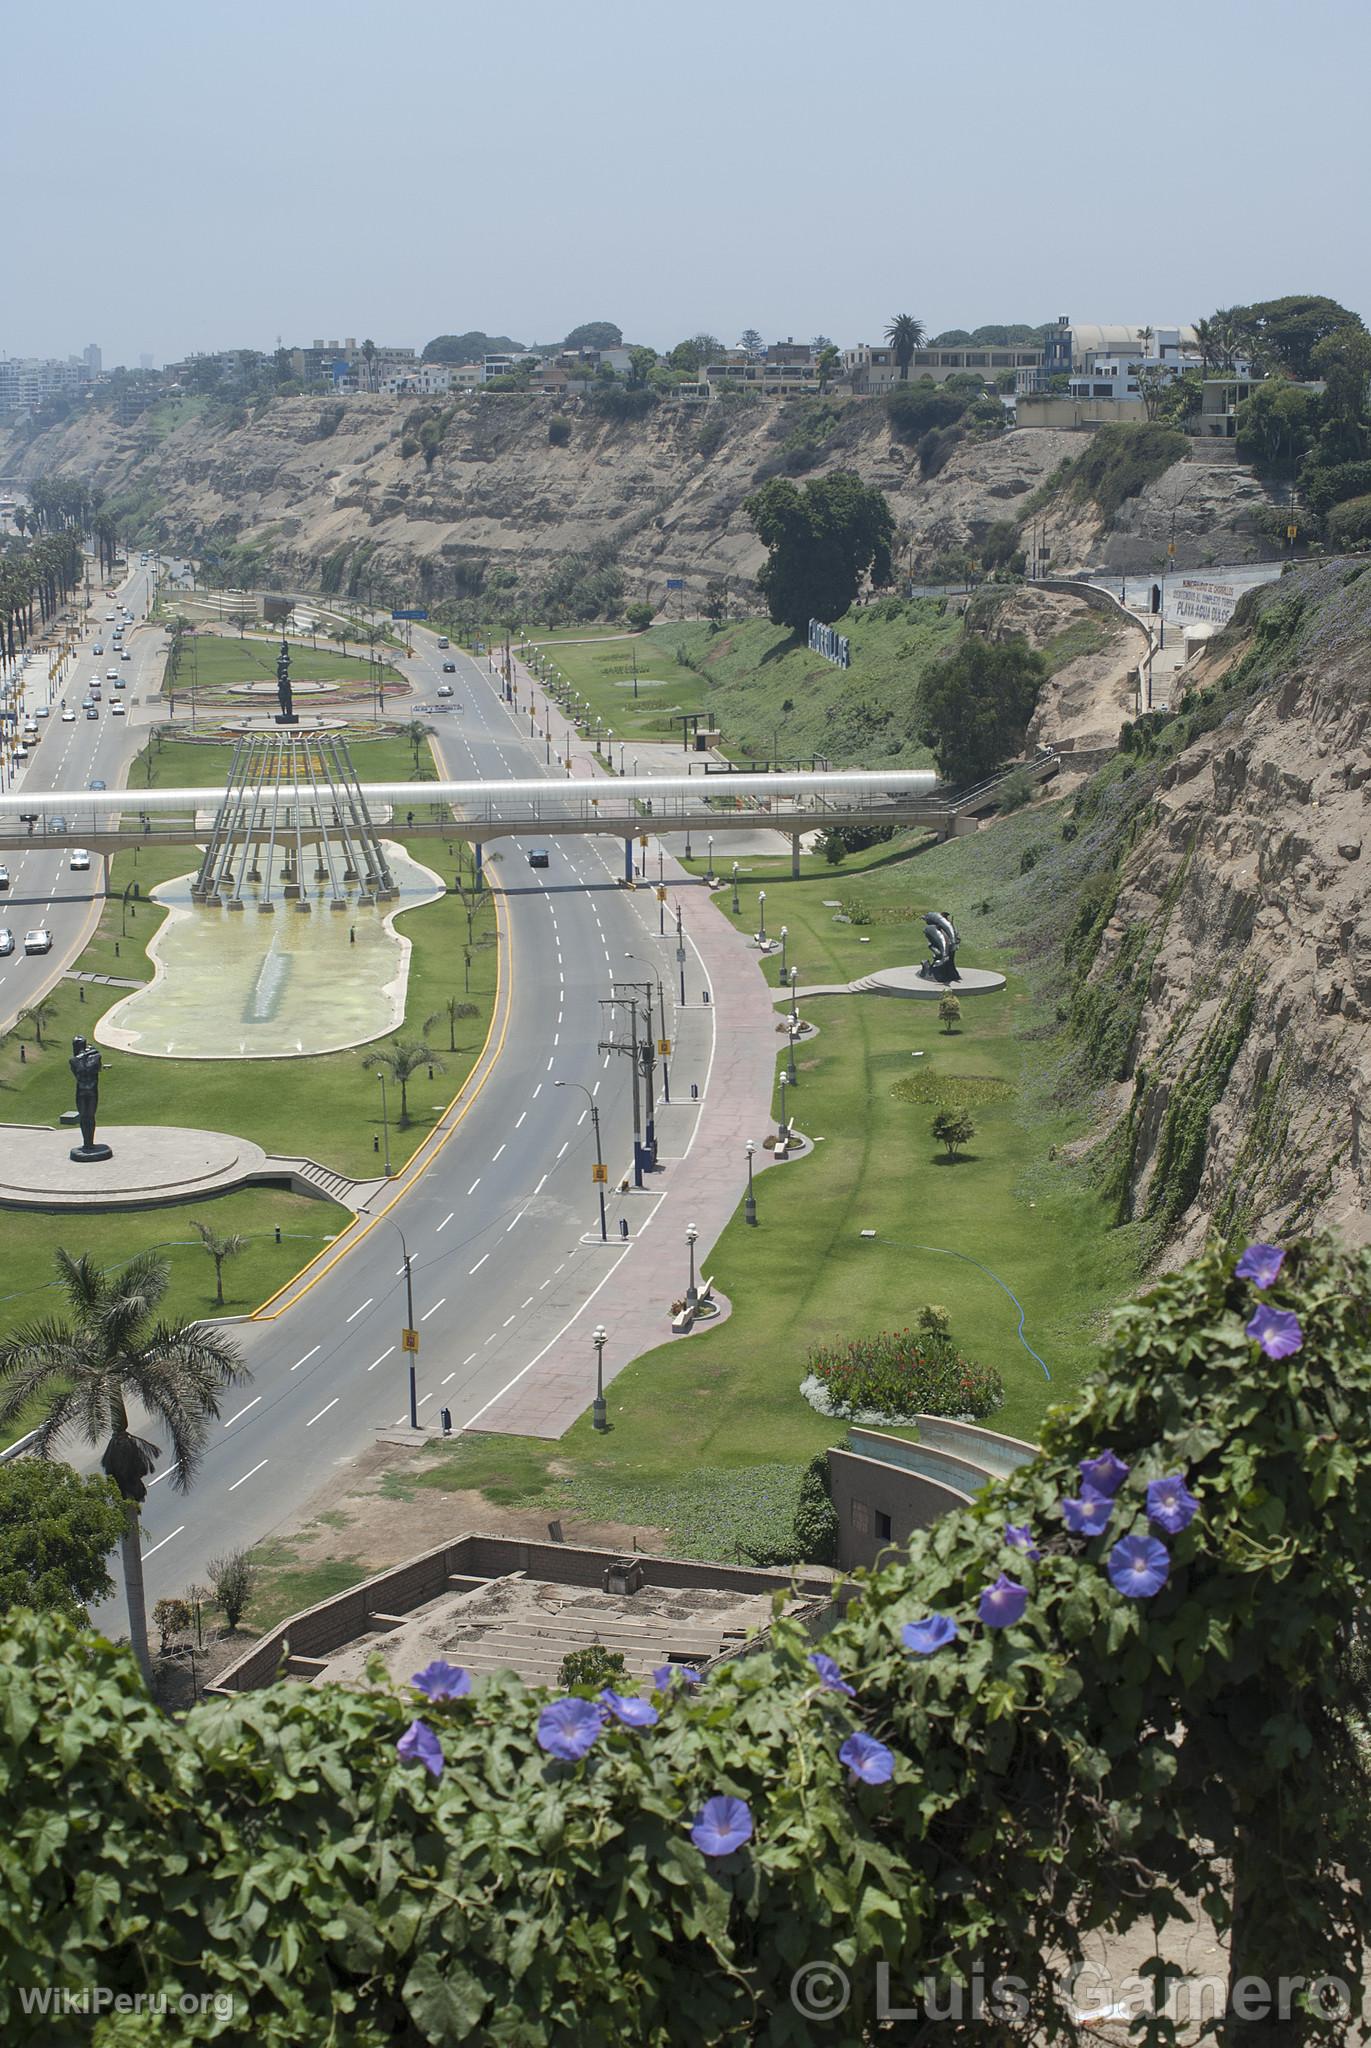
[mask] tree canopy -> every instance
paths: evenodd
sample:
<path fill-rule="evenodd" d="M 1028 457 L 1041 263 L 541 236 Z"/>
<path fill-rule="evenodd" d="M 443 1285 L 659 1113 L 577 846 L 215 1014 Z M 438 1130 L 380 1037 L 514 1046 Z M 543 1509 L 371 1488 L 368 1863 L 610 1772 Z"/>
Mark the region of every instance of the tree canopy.
<path fill-rule="evenodd" d="M 19 1606 L 68 1613 L 80 1619 L 86 1603 L 106 1596 L 112 1587 L 107 1558 L 124 1533 L 125 1516 L 117 1487 L 106 1477 L 78 1475 L 70 1466 L 37 1458 L 18 1458 L 0 1467 L 0 1614 Z"/>
<path fill-rule="evenodd" d="M 623 335 L 621 328 L 616 324 L 608 321 L 590 321 L 574 328 L 564 338 L 563 347 L 570 349 L 600 349 L 615 348 L 622 345 Z"/>
<path fill-rule="evenodd" d="M 941 778 L 957 787 L 978 781 L 1020 751 L 1042 684 L 1048 673 L 1046 660 L 1019 635 L 998 643 L 969 634 L 949 659 L 934 666 L 925 678 L 921 700 L 921 737 L 933 750 Z"/>
<path fill-rule="evenodd" d="M 849 610 L 867 573 L 876 587 L 890 582 L 894 518 L 884 494 L 849 471 L 835 471 L 800 488 L 788 479 L 774 478 L 744 501 L 744 509 L 770 555 L 758 577 L 772 621 L 803 633 L 810 618 L 831 622 Z"/>
<path fill-rule="evenodd" d="M 438 336 L 428 342 L 422 352 L 422 361 L 431 363 L 464 364 L 477 361 L 487 353 L 506 353 L 519 351 L 522 345 L 509 337 L 489 335 L 479 330 L 472 330 L 462 334 L 447 334 Z"/>

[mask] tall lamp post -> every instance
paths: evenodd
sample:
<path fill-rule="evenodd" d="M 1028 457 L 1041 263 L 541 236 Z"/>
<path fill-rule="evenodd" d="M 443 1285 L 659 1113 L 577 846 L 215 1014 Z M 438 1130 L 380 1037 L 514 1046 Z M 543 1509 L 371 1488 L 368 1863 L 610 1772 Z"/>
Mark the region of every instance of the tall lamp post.
<path fill-rule="evenodd" d="M 738 889 L 738 883 L 739 863 L 735 860 L 732 864 L 732 901 L 731 908 L 733 916 L 740 914 L 740 905 Z"/>
<path fill-rule="evenodd" d="M 706 878 L 707 884 L 712 886 L 715 880 L 713 865 L 713 849 L 714 841 L 711 835 L 707 840 L 707 869 Z"/>
<path fill-rule="evenodd" d="M 609 1334 L 603 1324 L 596 1326 L 592 1338 L 596 1354 L 596 1389 L 592 1409 L 592 1428 L 602 1433 L 608 1430 L 606 1407 L 603 1389 L 603 1374 L 602 1369 L 603 1351 Z"/>
<path fill-rule="evenodd" d="M 786 1097 L 787 1081 L 784 1072 L 780 1078 L 780 1101 L 779 1134 L 784 1140 L 788 1130 L 786 1110 Z"/>
<path fill-rule="evenodd" d="M 698 1304 L 698 1292 L 695 1276 L 695 1246 L 699 1233 L 692 1223 L 686 1230 L 689 1261 L 689 1280 L 686 1297 L 686 1307 L 693 1310 Z"/>
<path fill-rule="evenodd" d="M 780 928 L 781 954 L 780 973 L 783 983 L 787 978 L 787 951 L 788 927 L 783 924 Z"/>
<path fill-rule="evenodd" d="M 754 1177 L 753 1173 L 755 1148 L 755 1142 L 749 1139 L 746 1144 L 748 1175 L 747 1193 L 745 1203 L 745 1223 L 755 1227 L 757 1223 L 757 1215 L 754 1191 Z"/>
<path fill-rule="evenodd" d="M 391 1175 L 391 1159 L 389 1147 L 389 1129 L 386 1084 L 384 1071 L 379 1069 L 377 1076 L 381 1089 L 384 1139 L 384 1174 L 388 1179 Z"/>
<path fill-rule="evenodd" d="M 789 976 L 791 999 L 791 1021 L 793 1029 L 798 1029 L 798 999 L 797 995 L 798 967 L 792 967 Z"/>
<path fill-rule="evenodd" d="M 685 976 L 686 952 L 684 940 L 682 912 L 679 903 L 676 907 L 676 934 L 677 940 L 676 953 L 679 976 L 679 999 L 683 1008 L 686 1001 Z"/>
<path fill-rule="evenodd" d="M 787 1020 L 788 1052 L 787 1072 L 786 1077 L 789 1086 L 793 1087 L 797 1085 L 797 1075 L 795 1066 L 794 1053 L 795 1043 L 793 1018 Z"/>
<path fill-rule="evenodd" d="M 409 1358 L 408 1378 L 409 1382 L 409 1424 L 411 1429 L 418 1430 L 417 1399 L 417 1332 L 414 1316 L 411 1259 L 403 1233 L 397 1224 L 397 1234 L 401 1237 L 406 1294 L 405 1348 Z"/>
<path fill-rule="evenodd" d="M 766 943 L 765 910 L 766 892 L 761 890 L 758 897 L 759 905 L 759 931 L 758 935 L 759 941 L 764 947 Z"/>
<path fill-rule="evenodd" d="M 599 1110 L 589 1089 L 582 1084 L 558 1080 L 554 1085 L 559 1088 L 569 1085 L 577 1087 L 586 1094 L 590 1108 L 596 1153 L 596 1181 L 598 1190 L 601 1237 L 603 1242 L 608 1242 L 606 1212 L 605 1189 L 606 1184 L 600 1137 Z"/>

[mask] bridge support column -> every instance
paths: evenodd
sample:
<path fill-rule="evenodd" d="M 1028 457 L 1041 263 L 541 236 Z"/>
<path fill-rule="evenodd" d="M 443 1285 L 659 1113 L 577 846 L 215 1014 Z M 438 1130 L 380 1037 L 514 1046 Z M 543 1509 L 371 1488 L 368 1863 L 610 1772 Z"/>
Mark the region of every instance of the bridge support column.
<path fill-rule="evenodd" d="M 482 889 L 484 881 L 483 842 L 478 839 L 473 842 L 474 856 L 474 884 L 477 890 Z"/>
<path fill-rule="evenodd" d="M 791 835 L 791 879 L 799 879 L 801 871 L 800 867 L 801 847 L 801 836 L 798 832 Z"/>
<path fill-rule="evenodd" d="M 634 862 L 633 851 L 634 843 L 632 837 L 627 837 L 625 841 L 625 881 L 631 885 L 634 880 Z"/>

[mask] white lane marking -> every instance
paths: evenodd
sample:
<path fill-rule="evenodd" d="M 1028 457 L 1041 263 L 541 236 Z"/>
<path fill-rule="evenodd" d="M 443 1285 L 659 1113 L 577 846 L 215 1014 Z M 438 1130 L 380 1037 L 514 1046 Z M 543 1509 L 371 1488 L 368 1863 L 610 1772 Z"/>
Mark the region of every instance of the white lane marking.
<path fill-rule="evenodd" d="M 521 1310 L 527 1308 L 533 1301 L 534 1298 L 531 1294 L 521 1305 Z"/>
<path fill-rule="evenodd" d="M 469 1277 L 473 1276 L 476 1271 L 488 1260 L 490 1254 L 486 1253 L 477 1262 L 475 1266 L 469 1270 Z"/>
<path fill-rule="evenodd" d="M 547 1071 L 550 1071 L 554 1063 L 554 1058 L 550 1055 L 547 1065 Z"/>
<path fill-rule="evenodd" d="M 449 1212 L 448 1214 L 436 1228 L 435 1234 L 442 1231 L 452 1219 L 455 1212 Z"/>
<path fill-rule="evenodd" d="M 537 1184 L 534 1191 L 535 1196 L 540 1193 L 548 1177 L 548 1173 L 544 1173 Z"/>
<path fill-rule="evenodd" d="M 569 1141 L 564 1142 L 556 1156 L 557 1160 L 561 1159 L 569 1148 Z"/>
<path fill-rule="evenodd" d="M 292 1372 L 305 1363 L 319 1351 L 321 1346 L 317 1344 L 313 1348 L 301 1357 L 290 1369 Z"/>
<path fill-rule="evenodd" d="M 609 1055 L 606 1055 L 603 1061 L 603 1068 L 607 1069 L 609 1065 Z"/>
<path fill-rule="evenodd" d="M 422 1314 L 419 1320 L 423 1322 L 427 1320 L 445 1305 L 446 1297 L 442 1297 L 429 1309 Z"/>
<path fill-rule="evenodd" d="M 224 1427 L 229 1427 L 260 1402 L 262 1395 L 257 1395 L 225 1422 Z"/>
<path fill-rule="evenodd" d="M 522 1215 L 522 1211 L 518 1212 L 506 1227 L 506 1235 L 516 1226 Z"/>
<path fill-rule="evenodd" d="M 468 1197 L 473 1193 L 480 1183 L 480 1176 L 476 1178 L 466 1192 Z"/>
<path fill-rule="evenodd" d="M 172 1475 L 175 1471 L 179 1469 L 179 1460 L 149 1482 L 149 1488 L 164 1479 Z"/>
<path fill-rule="evenodd" d="M 359 1316 L 366 1308 L 370 1306 L 375 1297 L 370 1296 L 365 1299 L 363 1303 L 346 1318 L 346 1323 L 349 1324 Z"/>
<path fill-rule="evenodd" d="M 597 1080 L 592 1090 L 592 1096 L 597 1095 L 602 1081 Z"/>
<path fill-rule="evenodd" d="M 177 1535 L 183 1532 L 186 1525 L 178 1525 L 177 1528 L 143 1553 L 144 1562 L 173 1539 Z"/>
<path fill-rule="evenodd" d="M 520 1113 L 514 1128 L 517 1130 L 522 1124 L 529 1112 L 525 1111 Z"/>
<path fill-rule="evenodd" d="M 543 1085 L 544 1085 L 541 1081 L 534 1089 L 532 1099 L 536 1099 L 540 1092 Z"/>
<path fill-rule="evenodd" d="M 495 1154 L 492 1157 L 491 1164 L 496 1163 L 506 1148 L 506 1144 L 502 1143 Z"/>
<path fill-rule="evenodd" d="M 546 1279 L 540 1284 L 539 1291 L 543 1291 L 547 1286 L 551 1284 L 551 1275 Z"/>
<path fill-rule="evenodd" d="M 268 1459 L 264 1459 L 255 1466 L 238 1480 L 232 1483 L 227 1490 L 231 1491 L 235 1490 L 258 1472 L 265 1467 Z"/>
<path fill-rule="evenodd" d="M 311 1427 L 334 1407 L 338 1404 L 340 1397 L 334 1397 L 329 1403 L 307 1422 L 306 1427 Z"/>
<path fill-rule="evenodd" d="M 588 1110 L 581 1113 L 577 1120 L 577 1128 L 580 1128 L 584 1123 L 590 1111 Z"/>
<path fill-rule="evenodd" d="M 434 1394 L 431 1390 L 430 1392 L 420 1397 L 416 1405 L 416 1412 L 428 1401 L 434 1398 Z"/>
<path fill-rule="evenodd" d="M 373 1370 L 393 1353 L 396 1346 L 392 1345 L 367 1367 L 368 1372 Z"/>
<path fill-rule="evenodd" d="M 587 1310 L 600 1291 L 607 1285 L 632 1247 L 626 1244 L 597 1285 L 563 1326 L 536 1355 L 472 1416 L 462 1425 L 463 1429 L 470 1429 L 501 1399 L 530 1372 Z"/>
<path fill-rule="evenodd" d="M 440 1382 L 440 1386 L 444 1386 L 448 1384 L 451 1379 L 455 1377 L 455 1371 L 450 1373 Z"/>
<path fill-rule="evenodd" d="M 478 1354 L 474 1353 L 471 1354 L 462 1362 L 464 1367 L 474 1361 Z"/>
<path fill-rule="evenodd" d="M 506 1329 L 510 1326 L 515 1319 L 515 1317 L 512 1313 L 511 1317 L 506 1320 L 502 1327 Z"/>

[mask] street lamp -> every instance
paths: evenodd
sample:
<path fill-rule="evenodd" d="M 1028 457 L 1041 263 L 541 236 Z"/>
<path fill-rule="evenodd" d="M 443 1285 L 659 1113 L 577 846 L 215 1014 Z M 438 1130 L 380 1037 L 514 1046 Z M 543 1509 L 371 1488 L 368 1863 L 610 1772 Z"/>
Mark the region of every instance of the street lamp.
<path fill-rule="evenodd" d="M 797 1077 L 794 1056 L 795 1039 L 794 1034 L 795 1029 L 793 1016 L 787 1022 L 788 1049 L 787 1078 L 788 1084 L 792 1087 L 797 1086 Z"/>
<path fill-rule="evenodd" d="M 783 1072 L 780 1078 L 780 1102 L 779 1135 L 783 1140 L 787 1137 L 788 1128 L 786 1112 L 786 1094 L 787 1082 L 786 1077 Z"/>
<path fill-rule="evenodd" d="M 789 976 L 791 999 L 791 1021 L 792 1029 L 798 1029 L 798 999 L 797 995 L 798 967 L 792 966 Z"/>
<path fill-rule="evenodd" d="M 698 1304 L 698 1291 L 695 1278 L 695 1246 L 698 1236 L 697 1228 L 693 1224 L 688 1227 L 685 1235 L 688 1248 L 689 1264 L 689 1281 L 686 1297 L 686 1308 L 693 1310 Z"/>
<path fill-rule="evenodd" d="M 677 942 L 676 953 L 679 976 L 679 999 L 683 1008 L 686 1002 L 685 979 L 686 948 L 684 943 L 683 922 L 681 909 L 678 903 L 676 909 L 676 932 Z"/>
<path fill-rule="evenodd" d="M 389 1129 L 385 1072 L 379 1068 L 377 1076 L 381 1089 L 384 1138 L 384 1172 L 386 1177 L 390 1177 L 392 1172 L 389 1145 Z"/>
<path fill-rule="evenodd" d="M 409 1360 L 409 1421 L 411 1429 L 418 1430 L 417 1397 L 417 1339 L 414 1312 L 411 1260 L 403 1232 L 396 1224 L 397 1234 L 401 1237 L 406 1291 L 406 1316 L 405 1339 Z"/>
<path fill-rule="evenodd" d="M 714 841 L 712 836 L 707 839 L 707 867 L 706 880 L 709 885 L 713 885 L 715 878 L 712 855 Z"/>
<path fill-rule="evenodd" d="M 788 934 L 788 928 L 784 924 L 780 928 L 780 936 L 782 956 L 780 970 L 782 980 L 787 979 L 787 969 L 786 954 Z"/>
<path fill-rule="evenodd" d="M 732 902 L 731 906 L 732 914 L 736 916 L 740 913 L 740 906 L 738 888 L 739 863 L 735 860 L 732 864 Z"/>
<path fill-rule="evenodd" d="M 761 890 L 758 897 L 759 905 L 759 931 L 758 936 L 760 944 L 766 945 L 765 910 L 766 892 Z"/>
<path fill-rule="evenodd" d="M 596 1154 L 596 1180 L 598 1192 L 602 1243 L 608 1241 L 605 1201 L 605 1178 L 600 1139 L 599 1111 L 590 1090 L 582 1084 L 558 1080 L 554 1085 L 559 1088 L 569 1085 L 578 1087 L 586 1094 L 590 1107 Z"/>
<path fill-rule="evenodd" d="M 755 1227 L 757 1223 L 757 1216 L 754 1192 L 754 1164 L 755 1142 L 749 1139 L 746 1144 L 748 1172 L 748 1183 L 745 1204 L 745 1223 Z"/>
<path fill-rule="evenodd" d="M 664 1047 L 668 1042 L 665 1019 L 665 1002 L 663 981 L 653 965 L 631 951 L 626 951 L 625 958 L 633 960 L 648 968 L 656 982 L 659 1004 L 659 1034 L 660 1046 Z M 665 1103 L 670 1104 L 668 1056 L 661 1052 Z M 649 993 L 649 1026 L 651 1019 L 650 992 Z"/>
<path fill-rule="evenodd" d="M 603 1350 L 609 1334 L 603 1324 L 596 1326 L 592 1338 L 596 1353 L 596 1390 L 592 1410 L 592 1427 L 603 1434 L 608 1428 L 603 1386 L 603 1374 L 602 1370 Z"/>

